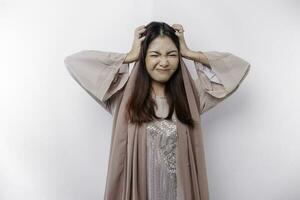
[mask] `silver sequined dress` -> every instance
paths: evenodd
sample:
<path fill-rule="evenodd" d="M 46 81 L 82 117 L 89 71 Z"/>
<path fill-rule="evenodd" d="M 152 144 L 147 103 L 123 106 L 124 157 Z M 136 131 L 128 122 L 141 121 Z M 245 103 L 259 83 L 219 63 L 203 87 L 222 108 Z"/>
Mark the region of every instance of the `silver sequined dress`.
<path fill-rule="evenodd" d="M 177 151 L 177 145 L 178 137 L 177 139 L 176 119 L 174 114 L 172 120 L 161 119 L 150 122 L 147 126 L 147 162 L 148 194 L 148 200 L 177 200 L 181 199 L 179 196 L 179 185 L 177 177 L 176 169 Z M 165 97 L 153 96 L 156 101 L 158 107 L 155 110 L 157 117 L 167 117 L 169 109 L 167 101 Z"/>

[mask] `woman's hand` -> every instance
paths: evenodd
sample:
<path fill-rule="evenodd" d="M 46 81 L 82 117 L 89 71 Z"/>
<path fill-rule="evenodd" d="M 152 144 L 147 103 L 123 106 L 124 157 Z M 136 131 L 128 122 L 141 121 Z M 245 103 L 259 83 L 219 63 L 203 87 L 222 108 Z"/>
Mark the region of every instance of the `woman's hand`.
<path fill-rule="evenodd" d="M 187 57 L 189 51 L 190 51 L 186 44 L 183 33 L 184 31 L 183 26 L 180 24 L 173 24 L 172 26 L 175 30 L 176 32 L 174 33 L 178 36 L 180 45 L 180 50 L 181 54 L 183 57 Z"/>
<path fill-rule="evenodd" d="M 145 38 L 145 36 L 141 37 L 141 33 L 142 34 L 144 33 L 146 29 L 144 25 L 140 25 L 142 26 L 137 27 L 134 32 L 134 39 L 133 43 L 132 48 L 128 54 L 127 55 L 125 59 L 125 63 L 128 63 L 133 62 L 138 60 L 140 51 L 141 49 L 141 44 L 142 42 Z"/>

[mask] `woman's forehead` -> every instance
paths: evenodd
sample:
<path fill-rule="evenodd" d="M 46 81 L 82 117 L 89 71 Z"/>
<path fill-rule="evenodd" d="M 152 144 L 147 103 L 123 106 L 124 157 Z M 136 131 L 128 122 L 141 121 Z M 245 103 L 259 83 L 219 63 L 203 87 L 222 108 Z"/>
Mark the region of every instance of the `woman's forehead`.
<path fill-rule="evenodd" d="M 169 52 L 170 51 L 177 50 L 177 49 L 173 41 L 168 37 L 158 37 L 152 41 L 149 46 L 147 51 L 149 52 L 152 51 L 160 51 L 164 52 L 165 51 Z"/>

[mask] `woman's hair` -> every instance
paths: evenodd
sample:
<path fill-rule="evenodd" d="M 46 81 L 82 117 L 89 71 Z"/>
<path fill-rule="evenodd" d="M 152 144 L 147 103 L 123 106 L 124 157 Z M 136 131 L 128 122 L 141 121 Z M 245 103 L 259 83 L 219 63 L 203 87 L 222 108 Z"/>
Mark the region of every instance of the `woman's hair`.
<path fill-rule="evenodd" d="M 162 119 L 155 115 L 154 106 L 158 107 L 156 103 L 152 97 L 151 92 L 151 83 L 152 79 L 148 73 L 146 67 L 145 61 L 147 50 L 151 41 L 160 36 L 167 36 L 173 41 L 177 48 L 180 55 L 179 37 L 175 35 L 175 31 L 172 27 L 167 24 L 163 22 L 157 22 L 153 21 L 146 25 L 146 30 L 142 36 L 146 36 L 144 40 L 141 44 L 141 50 L 138 59 L 140 64 L 138 67 L 138 72 L 136 72 L 140 75 L 136 77 L 135 84 L 128 102 L 127 107 L 127 116 L 131 123 L 136 123 L 139 125 L 144 122 L 149 122 L 156 118 L 157 119 Z M 169 105 L 169 113 L 166 119 L 171 119 L 175 107 L 176 117 L 183 123 L 193 128 L 194 124 L 189 108 L 186 93 L 184 87 L 183 79 L 181 69 L 180 61 L 179 60 L 178 68 L 171 77 L 165 84 L 165 93 L 167 101 Z"/>

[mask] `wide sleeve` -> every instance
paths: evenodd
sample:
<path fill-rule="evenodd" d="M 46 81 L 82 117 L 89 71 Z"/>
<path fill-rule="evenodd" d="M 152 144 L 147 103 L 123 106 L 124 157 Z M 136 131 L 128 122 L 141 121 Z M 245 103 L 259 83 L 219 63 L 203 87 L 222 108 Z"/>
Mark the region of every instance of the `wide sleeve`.
<path fill-rule="evenodd" d="M 125 59 L 127 54 L 123 53 L 111 52 L 107 52 L 96 50 L 83 50 L 78 52 L 77 52 L 70 55 L 65 58 L 64 61 L 65 66 L 72 77 L 76 82 L 108 112 L 113 115 L 116 101 L 118 100 L 118 92 L 122 89 L 129 77 L 129 63 L 124 64 L 123 62 Z"/>
<path fill-rule="evenodd" d="M 227 52 L 210 51 L 204 52 L 201 51 L 208 59 L 210 67 L 202 64 L 201 62 L 194 61 L 197 73 L 197 79 L 195 80 L 195 84 L 200 98 L 200 102 L 201 114 L 202 114 L 215 106 L 234 93 L 239 86 L 245 78 L 249 72 L 250 67 L 250 63 L 239 57 L 231 53 Z"/>

